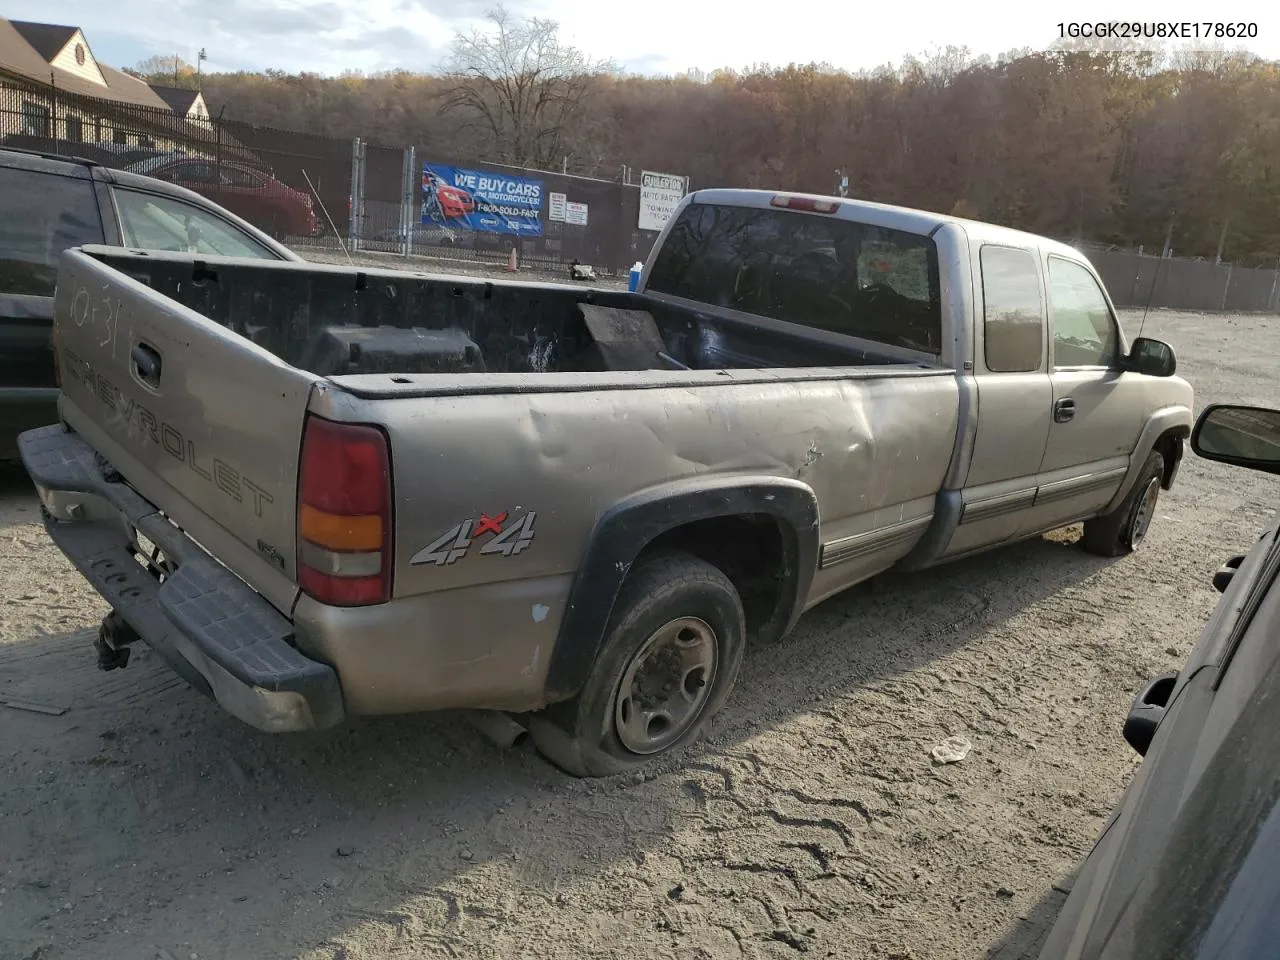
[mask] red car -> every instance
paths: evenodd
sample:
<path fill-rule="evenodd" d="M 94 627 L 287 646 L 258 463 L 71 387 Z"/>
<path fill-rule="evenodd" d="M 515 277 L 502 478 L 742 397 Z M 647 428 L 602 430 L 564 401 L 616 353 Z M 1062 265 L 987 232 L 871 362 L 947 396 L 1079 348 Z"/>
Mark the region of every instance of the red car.
<path fill-rule="evenodd" d="M 440 209 L 441 215 L 446 219 L 460 219 L 475 212 L 476 206 L 474 199 L 470 193 L 460 188 L 449 185 L 433 174 L 427 173 L 423 176 L 424 193 L 433 192 Z"/>
<path fill-rule="evenodd" d="M 282 240 L 287 236 L 315 236 L 321 227 L 309 195 L 293 188 L 264 171 L 242 163 L 223 161 L 219 162 L 205 158 L 167 155 L 151 157 L 130 165 L 126 170 L 171 182 L 203 195 L 254 224 L 277 240 Z"/>

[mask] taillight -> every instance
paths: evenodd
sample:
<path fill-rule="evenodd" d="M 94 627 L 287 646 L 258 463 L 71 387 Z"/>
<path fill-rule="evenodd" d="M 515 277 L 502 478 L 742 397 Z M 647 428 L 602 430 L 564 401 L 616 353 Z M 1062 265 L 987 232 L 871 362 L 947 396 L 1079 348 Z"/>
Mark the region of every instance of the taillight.
<path fill-rule="evenodd" d="M 340 423 L 310 415 L 304 428 L 299 476 L 298 517 L 298 585 L 306 594 L 321 602 L 337 606 L 356 606 L 382 603 L 390 599 L 392 570 L 392 522 L 391 479 L 387 438 L 381 430 L 372 426 Z"/>
<path fill-rule="evenodd" d="M 783 195 L 775 195 L 771 200 L 772 206 L 801 211 L 823 213 L 835 213 L 839 208 L 838 201 L 817 199 L 809 197 L 803 197 Z"/>

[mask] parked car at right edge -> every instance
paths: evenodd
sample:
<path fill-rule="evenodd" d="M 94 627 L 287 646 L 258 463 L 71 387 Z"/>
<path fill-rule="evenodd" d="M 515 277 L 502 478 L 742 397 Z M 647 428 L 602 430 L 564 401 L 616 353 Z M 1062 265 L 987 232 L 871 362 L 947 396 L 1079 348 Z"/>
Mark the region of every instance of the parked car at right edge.
<path fill-rule="evenodd" d="M 707 190 L 685 197 L 659 238 L 635 292 L 337 267 L 127 253 L 88 247 L 63 255 L 56 312 L 63 380 L 59 423 L 24 434 L 19 444 L 53 540 L 113 607 L 97 639 L 101 665 L 119 668 L 140 638 L 236 717 L 272 733 L 336 725 L 344 716 L 470 707 L 505 711 L 528 723 L 538 749 L 568 772 L 587 777 L 631 770 L 696 738 L 731 693 L 748 640 L 779 638 L 813 605 L 886 569 L 929 567 L 1083 520 L 1086 550 L 1123 556 L 1143 543 L 1161 490 L 1173 485 L 1191 422 L 1192 394 L 1167 343 L 1140 337 L 1127 343 L 1098 275 L 1079 251 L 1040 237 L 942 215 L 850 200 L 759 191 Z M 127 332 L 107 327 L 88 305 L 108 301 L 130 317 Z"/>
<path fill-rule="evenodd" d="M 1039 953 L 1040 960 L 1266 960 L 1280 955 L 1280 598 L 1280 512 L 1249 551 L 1227 559 L 1212 579 L 1222 596 L 1182 669 L 1156 676 L 1139 691 L 1122 732 L 1143 761 L 1073 881 L 1068 896 Z M 1213 404 L 1202 412 L 1191 438 L 1192 450 L 1208 459 L 1280 476 L 1280 409 Z"/>

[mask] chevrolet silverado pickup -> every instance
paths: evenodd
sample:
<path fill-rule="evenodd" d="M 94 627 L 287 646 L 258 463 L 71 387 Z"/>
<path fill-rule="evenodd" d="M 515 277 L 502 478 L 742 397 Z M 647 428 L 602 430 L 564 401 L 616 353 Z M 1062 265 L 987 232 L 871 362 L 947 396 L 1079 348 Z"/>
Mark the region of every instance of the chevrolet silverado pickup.
<path fill-rule="evenodd" d="M 55 304 L 60 422 L 25 433 L 19 443 L 52 539 L 112 606 L 95 643 L 104 670 L 127 664 L 130 644 L 143 639 L 191 683 L 245 722 L 272 733 L 333 726 L 348 716 L 478 707 L 518 717 L 544 755 L 574 776 L 620 773 L 692 742 L 731 693 L 746 644 L 779 638 L 814 604 L 889 568 L 922 569 L 1083 520 L 1083 548 L 1112 557 L 1134 550 L 1147 532 L 1160 490 L 1172 486 L 1192 423 L 1192 394 L 1167 343 L 1124 336 L 1098 274 L 1078 251 L 1041 237 L 943 215 L 850 200 L 746 190 L 701 190 L 684 199 L 657 241 L 635 292 L 82 246 L 62 255 Z"/>

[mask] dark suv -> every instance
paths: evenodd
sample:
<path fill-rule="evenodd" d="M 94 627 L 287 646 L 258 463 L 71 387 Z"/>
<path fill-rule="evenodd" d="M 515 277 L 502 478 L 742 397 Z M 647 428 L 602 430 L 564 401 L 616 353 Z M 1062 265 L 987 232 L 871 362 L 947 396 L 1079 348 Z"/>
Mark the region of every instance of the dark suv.
<path fill-rule="evenodd" d="M 16 437 L 22 430 L 56 421 L 57 387 L 51 340 L 53 299 L 58 261 L 62 250 L 80 245 L 97 244 L 253 258 L 299 260 L 295 254 L 248 223 L 201 196 L 173 184 L 68 157 L 0 148 L 0 460 L 16 457 Z"/>
<path fill-rule="evenodd" d="M 1088 856 L 1082 861 L 1038 960 L 1269 960 L 1280 955 L 1280 679 L 1280 513 L 1246 552 L 1229 558 L 1211 579 L 1223 596 L 1182 668 L 1157 676 L 1140 689 L 1122 729 L 1126 739 L 1143 760 Z M 1214 404 L 1204 409 L 1190 438 L 1192 450 L 1204 458 L 1280 476 L 1280 409 Z"/>

